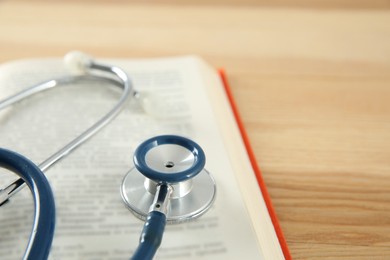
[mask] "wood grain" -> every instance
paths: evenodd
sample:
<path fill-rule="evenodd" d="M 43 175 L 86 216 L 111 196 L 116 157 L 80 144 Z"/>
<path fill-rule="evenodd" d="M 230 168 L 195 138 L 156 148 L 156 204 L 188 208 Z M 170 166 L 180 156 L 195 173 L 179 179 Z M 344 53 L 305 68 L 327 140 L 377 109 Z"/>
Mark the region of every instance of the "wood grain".
<path fill-rule="evenodd" d="M 347 10 L 370 9 L 390 9 L 390 0 L 293 0 L 295 1 L 287 0 L 205 0 L 189 1 L 167 0 L 156 0 L 152 1 L 138 0 L 111 0 L 110 4 L 126 4 L 130 2 L 133 4 L 166 5 L 185 6 L 201 5 L 204 6 L 251 6 L 256 7 L 279 8 L 296 8 L 319 9 L 342 9 Z M 91 2 L 95 3 L 100 2 L 107 2 L 104 0 L 82 0 L 85 2 Z M 52 2 L 56 0 L 41 0 L 39 1 Z M 78 2 L 78 0 L 68 0 L 68 1 Z"/>
<path fill-rule="evenodd" d="M 360 1 L 361 8 L 345 9 L 334 1 L 331 9 L 322 8 L 320 2 L 305 5 L 314 8 L 289 8 L 287 2 L 273 2 L 278 8 L 268 8 L 261 5 L 235 2 L 227 5 L 169 3 L 153 5 L 122 1 L 109 2 L 1 1 L 0 6 L 0 62 L 20 58 L 64 55 L 69 49 L 80 49 L 98 56 L 117 57 L 150 57 L 187 54 L 199 54 L 215 67 L 226 67 L 237 102 L 294 259 L 390 259 L 390 11 L 371 7 L 377 3 L 388 7 L 388 1 Z M 315 1 L 296 1 L 295 7 L 302 3 L 311 3 Z M 353 5 L 351 0 L 340 3 Z"/>

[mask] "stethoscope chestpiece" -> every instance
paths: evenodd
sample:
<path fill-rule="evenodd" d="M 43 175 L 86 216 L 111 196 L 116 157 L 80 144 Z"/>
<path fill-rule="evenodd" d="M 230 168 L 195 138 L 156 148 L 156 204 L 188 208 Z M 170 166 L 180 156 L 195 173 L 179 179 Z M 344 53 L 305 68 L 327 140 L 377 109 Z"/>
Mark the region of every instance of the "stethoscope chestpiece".
<path fill-rule="evenodd" d="M 158 186 L 162 184 L 167 185 L 171 188 L 172 192 L 169 198 L 169 204 L 167 212 L 167 222 L 172 223 L 176 223 L 191 220 L 205 213 L 211 206 L 215 198 L 216 192 L 216 187 L 215 182 L 211 175 L 204 169 L 205 163 L 205 155 L 201 147 L 191 140 L 184 137 L 172 135 L 155 136 L 145 141 L 136 149 L 133 159 L 135 167 L 128 172 L 123 180 L 121 187 L 121 195 L 127 207 L 139 218 L 145 219 L 152 203 Z"/>

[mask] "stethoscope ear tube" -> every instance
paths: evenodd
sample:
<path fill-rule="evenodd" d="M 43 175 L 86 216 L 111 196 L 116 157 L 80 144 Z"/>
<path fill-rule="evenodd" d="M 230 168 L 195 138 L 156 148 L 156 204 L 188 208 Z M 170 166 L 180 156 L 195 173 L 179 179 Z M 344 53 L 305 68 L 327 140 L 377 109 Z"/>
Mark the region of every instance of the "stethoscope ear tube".
<path fill-rule="evenodd" d="M 34 260 L 47 259 L 49 254 L 54 234 L 55 224 L 55 206 L 53 193 L 45 176 L 41 170 L 32 162 L 30 160 L 19 154 L 5 149 L 0 148 L 0 167 L 5 168 L 17 174 L 23 179 L 30 189 L 33 195 L 35 208 L 33 227 L 30 237 L 23 259 Z"/>
<path fill-rule="evenodd" d="M 33 86 L 3 100 L 0 100 L 0 110 L 6 107 L 22 100 L 37 93 L 62 85 L 66 85 L 71 83 L 85 80 L 89 81 L 99 79 L 120 87 L 123 89 L 121 96 L 115 105 L 102 117 L 98 121 L 40 164 L 39 167 L 44 172 L 57 162 L 64 158 L 74 150 L 98 132 L 118 115 L 129 99 L 134 93 L 133 87 L 126 73 L 118 67 L 106 65 L 95 62 L 86 55 L 76 52 L 77 53 L 72 53 L 66 58 L 78 72 L 87 72 L 87 75 L 82 75 L 68 76 L 61 78 L 50 80 Z M 19 179 L 7 186 L 7 196 L 4 198 L 4 193 L 0 193 L 0 203 L 12 196 L 23 187 L 24 182 L 20 179 Z"/>

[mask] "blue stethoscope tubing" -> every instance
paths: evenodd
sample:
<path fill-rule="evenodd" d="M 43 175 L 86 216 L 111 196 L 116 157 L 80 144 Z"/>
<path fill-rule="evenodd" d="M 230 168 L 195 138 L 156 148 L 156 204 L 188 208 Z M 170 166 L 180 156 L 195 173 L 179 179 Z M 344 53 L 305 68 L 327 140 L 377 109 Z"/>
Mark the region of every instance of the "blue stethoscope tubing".
<path fill-rule="evenodd" d="M 35 207 L 33 227 L 23 259 L 30 260 L 47 259 L 49 254 L 54 235 L 55 225 L 55 205 L 53 193 L 49 184 L 44 174 L 35 164 L 25 157 L 15 152 L 0 148 L 0 166 L 14 172 L 22 178 L 29 188 L 33 196 Z"/>

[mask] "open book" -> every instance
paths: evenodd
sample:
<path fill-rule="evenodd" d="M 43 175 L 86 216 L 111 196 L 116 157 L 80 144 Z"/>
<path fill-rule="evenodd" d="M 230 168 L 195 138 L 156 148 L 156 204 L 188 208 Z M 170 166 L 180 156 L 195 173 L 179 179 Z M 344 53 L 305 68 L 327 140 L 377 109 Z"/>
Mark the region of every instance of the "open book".
<path fill-rule="evenodd" d="M 212 208 L 197 220 L 183 224 L 167 225 L 161 246 L 155 259 L 282 259 L 289 258 L 283 239 L 277 235 L 271 218 L 259 185 L 238 125 L 219 73 L 195 56 L 174 58 L 125 60 L 107 60 L 107 62 L 123 68 L 131 78 L 136 90 L 142 93 L 152 91 L 158 98 L 155 103 L 163 110 L 177 116 L 152 116 L 144 112 L 136 100 L 131 101 L 117 118 L 99 133 L 66 158 L 47 171 L 46 175 L 55 195 L 57 211 L 56 229 L 50 259 L 128 259 L 137 246 L 143 222 L 133 216 L 123 203 L 119 191 L 120 184 L 127 171 L 133 166 L 132 157 L 135 148 L 144 140 L 156 135 L 175 134 L 191 138 L 202 147 L 206 155 L 206 167 L 217 182 L 217 196 Z M 115 103 L 120 94 L 116 88 L 97 83 L 84 83 L 71 86 L 60 87 L 32 97 L 10 108 L 0 112 L 0 147 L 11 149 L 26 156 L 38 164 L 92 124 Z M 26 188 L 13 197 L 10 202 L 0 208 L 0 259 L 18 259 L 22 256 L 31 230 L 33 207 L 30 191 Z M 0 99 L 36 83 L 68 74 L 61 59 L 40 59 L 11 62 L 0 66 Z M 0 174 L 1 188 L 15 179 L 15 175 L 2 170 Z"/>

